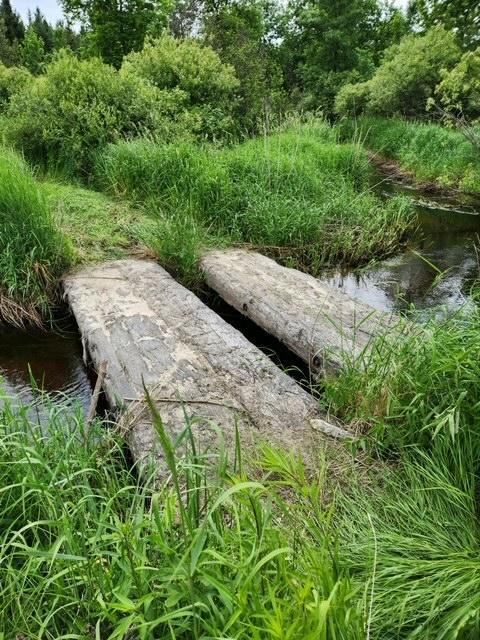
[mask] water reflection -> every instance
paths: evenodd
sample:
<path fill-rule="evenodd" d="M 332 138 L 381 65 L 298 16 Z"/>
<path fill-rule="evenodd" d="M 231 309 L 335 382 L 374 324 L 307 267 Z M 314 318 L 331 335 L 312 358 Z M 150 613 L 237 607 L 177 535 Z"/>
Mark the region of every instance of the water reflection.
<path fill-rule="evenodd" d="M 48 403 L 78 405 L 86 410 L 89 405 L 92 391 L 91 384 L 83 359 L 82 346 L 75 326 L 69 325 L 55 332 L 24 331 L 8 327 L 0 326 L 0 405 L 8 398 L 15 404 L 23 403 L 33 406 L 37 415 Z M 32 380 L 34 380 L 39 390 L 32 390 Z"/>
<path fill-rule="evenodd" d="M 472 283 L 480 275 L 479 258 L 475 247 L 480 231 L 480 203 L 471 199 L 460 202 L 451 196 L 427 200 L 425 195 L 404 185 L 387 182 L 383 179 L 378 180 L 383 197 L 389 197 L 394 193 L 401 193 L 412 197 L 420 226 L 403 254 L 360 270 L 354 271 L 326 273 L 322 279 L 329 284 L 340 288 L 350 295 L 365 302 L 378 309 L 402 311 L 413 306 L 417 309 L 436 309 L 440 314 L 470 303 L 469 294 Z"/>

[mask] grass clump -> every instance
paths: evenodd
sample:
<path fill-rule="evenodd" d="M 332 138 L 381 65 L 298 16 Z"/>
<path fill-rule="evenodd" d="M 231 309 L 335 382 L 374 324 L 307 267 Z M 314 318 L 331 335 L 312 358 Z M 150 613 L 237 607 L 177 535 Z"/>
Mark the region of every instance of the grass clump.
<path fill-rule="evenodd" d="M 97 180 L 104 189 L 146 204 L 148 209 L 162 221 L 166 216 L 179 220 L 186 219 L 195 220 L 198 227 L 231 244 L 247 244 L 315 273 L 328 264 L 340 262 L 352 265 L 366 262 L 376 256 L 385 256 L 396 250 L 413 222 L 413 214 L 406 200 L 395 198 L 385 205 L 369 189 L 370 169 L 365 151 L 355 145 L 338 143 L 333 129 L 321 121 L 313 121 L 306 124 L 292 126 L 269 136 L 224 149 L 189 144 L 175 145 L 158 145 L 145 141 L 124 142 L 112 145 L 100 156 L 97 165 Z"/>
<path fill-rule="evenodd" d="M 478 451 L 473 455 L 467 444 L 454 441 L 438 443 L 429 454 L 416 450 L 406 452 L 401 466 L 384 472 L 381 484 L 376 482 L 368 492 L 365 486 L 355 486 L 348 496 L 339 495 L 338 509 L 342 513 L 337 524 L 342 538 L 341 551 L 356 581 L 364 587 L 369 612 L 369 634 L 371 638 L 443 640 L 450 639 L 473 640 L 480 635 L 480 530 L 478 516 Z"/>
<path fill-rule="evenodd" d="M 437 437 L 449 437 L 468 441 L 480 452 L 480 435 L 478 431 L 478 418 L 480 407 L 480 346 L 478 340 L 480 328 L 480 310 L 475 307 L 467 313 L 460 311 L 444 321 L 433 320 L 412 330 L 403 337 L 381 336 L 374 341 L 370 349 L 357 360 L 350 358 L 340 376 L 326 380 L 325 400 L 336 414 L 348 421 L 356 421 L 368 425 L 377 441 L 384 447 L 399 451 L 414 445 L 428 449 Z"/>
<path fill-rule="evenodd" d="M 157 486 L 144 473 L 141 483 L 123 455 L 123 442 L 96 425 L 87 435 L 82 419 L 58 409 L 52 412 L 50 424 L 41 428 L 7 409 L 0 412 L 0 470 L 2 487 L 0 563 L 1 629 L 5 636 L 56 639 L 61 637 L 138 638 L 234 638 L 241 640 L 338 638 L 343 640 L 362 639 L 363 619 L 356 592 L 336 558 L 334 536 L 329 531 L 330 510 L 322 508 L 321 483 L 307 484 L 301 466 L 275 452 L 266 456 L 274 474 L 251 481 L 241 469 L 228 474 L 222 455 L 216 461 L 193 452 L 179 459 L 157 416 L 157 426 L 166 444 L 173 482 Z"/>
<path fill-rule="evenodd" d="M 417 180 L 424 181 L 432 181 L 443 187 L 454 187 L 466 192 L 480 193 L 480 152 L 460 131 L 432 123 L 415 122 L 402 119 L 391 119 L 368 117 L 363 117 L 355 121 L 351 120 L 343 121 L 340 126 L 342 133 L 345 137 L 360 136 L 367 146 L 381 154 L 396 161 L 405 169 L 412 172 Z"/>
<path fill-rule="evenodd" d="M 16 324 L 27 322 L 40 323 L 42 314 L 47 313 L 49 303 L 53 297 L 57 279 L 72 262 L 72 252 L 69 244 L 64 237 L 56 228 L 49 206 L 26 164 L 14 154 L 5 150 L 0 150 L 0 319 Z"/>

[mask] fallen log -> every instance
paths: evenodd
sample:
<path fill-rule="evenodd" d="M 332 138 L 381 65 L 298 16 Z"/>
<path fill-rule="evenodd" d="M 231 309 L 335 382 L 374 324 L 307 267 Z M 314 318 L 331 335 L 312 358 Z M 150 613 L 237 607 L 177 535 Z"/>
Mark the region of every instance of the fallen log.
<path fill-rule="evenodd" d="M 346 357 L 358 357 L 371 343 L 372 338 L 394 324 L 393 318 L 349 297 L 343 292 L 330 287 L 313 277 L 294 269 L 283 267 L 273 260 L 255 252 L 239 249 L 214 250 L 205 254 L 201 261 L 207 284 L 229 304 L 276 338 L 307 363 L 315 374 L 338 370 L 344 365 Z"/>
<path fill-rule="evenodd" d="M 153 454 L 160 461 L 162 456 L 150 413 L 144 403 L 144 383 L 161 413 L 165 427 L 174 439 L 181 435 L 188 421 L 204 448 L 217 446 L 218 426 L 228 446 L 235 442 L 236 427 L 244 444 L 257 439 L 274 443 L 300 453 L 312 454 L 316 443 L 328 436 L 338 438 L 349 437 L 348 433 L 324 419 L 314 398 L 277 367 L 239 332 L 229 325 L 155 263 L 150 261 L 121 260 L 87 268 L 66 277 L 64 283 L 65 293 L 95 367 L 108 363 L 102 384 L 110 404 L 125 410 L 123 423 L 128 425 L 128 437 L 134 458 L 139 461 Z"/>

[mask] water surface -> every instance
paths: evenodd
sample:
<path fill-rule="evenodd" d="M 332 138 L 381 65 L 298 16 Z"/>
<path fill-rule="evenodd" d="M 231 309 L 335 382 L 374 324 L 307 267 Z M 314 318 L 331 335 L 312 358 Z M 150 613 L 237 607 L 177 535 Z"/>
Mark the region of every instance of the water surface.
<path fill-rule="evenodd" d="M 341 288 L 351 296 L 382 310 L 404 311 L 413 305 L 418 310 L 435 309 L 440 315 L 469 303 L 469 293 L 473 280 L 480 275 L 479 258 L 476 248 L 480 232 L 480 200 L 465 197 L 460 200 L 456 195 L 427 195 L 420 190 L 394 180 L 379 172 L 376 178 L 375 190 L 386 198 L 398 193 L 412 199 L 418 220 L 418 227 L 404 252 L 390 259 L 373 264 L 362 270 L 332 271 L 325 274 L 322 280 L 333 286 Z"/>
<path fill-rule="evenodd" d="M 92 391 L 91 379 L 84 363 L 82 346 L 76 326 L 72 322 L 64 323 L 54 331 L 22 330 L 0 325 L 0 406 L 8 397 L 16 404 L 20 402 L 33 406 L 37 412 L 43 413 L 48 410 L 47 405 L 51 402 L 64 405 L 79 405 L 86 411 L 89 407 Z M 32 379 L 37 388 L 32 390 Z"/>

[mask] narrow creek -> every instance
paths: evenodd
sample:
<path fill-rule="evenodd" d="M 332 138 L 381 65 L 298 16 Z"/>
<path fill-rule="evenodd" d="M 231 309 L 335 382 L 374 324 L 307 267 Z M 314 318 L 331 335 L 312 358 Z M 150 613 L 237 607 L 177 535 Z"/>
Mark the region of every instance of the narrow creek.
<path fill-rule="evenodd" d="M 480 199 L 450 195 L 427 195 L 420 189 L 396 180 L 379 169 L 375 179 L 374 187 L 385 199 L 398 193 L 412 199 L 419 224 L 404 252 L 360 270 L 331 270 L 321 279 L 332 286 L 339 287 L 351 296 L 381 310 L 405 311 L 413 305 L 418 311 L 435 310 L 436 314 L 442 316 L 452 310 L 469 303 L 469 293 L 472 281 L 480 276 L 480 256 L 476 249 L 480 236 Z"/>
<path fill-rule="evenodd" d="M 480 270 L 475 244 L 480 235 L 480 201 L 452 196 L 428 196 L 420 190 L 395 180 L 380 171 L 375 178 L 375 189 L 387 198 L 400 193 L 413 200 L 418 219 L 418 227 L 404 252 L 387 260 L 379 262 L 361 270 L 334 271 L 326 272 L 322 280 L 381 310 L 405 311 L 413 305 L 417 309 L 441 314 L 469 303 L 469 289 L 473 280 L 479 276 Z M 92 392 L 92 379 L 83 359 L 83 351 L 77 328 L 71 320 L 62 322 L 56 331 L 26 331 L 0 326 L 0 406 L 9 397 L 11 402 L 29 405 L 37 415 L 48 412 L 50 403 L 80 406 L 86 411 L 90 403 Z M 204 301 L 267 353 L 300 382 L 305 382 L 309 376 L 305 366 L 281 345 L 221 301 L 207 294 Z M 36 381 L 37 389 L 32 391 L 32 379 Z"/>

